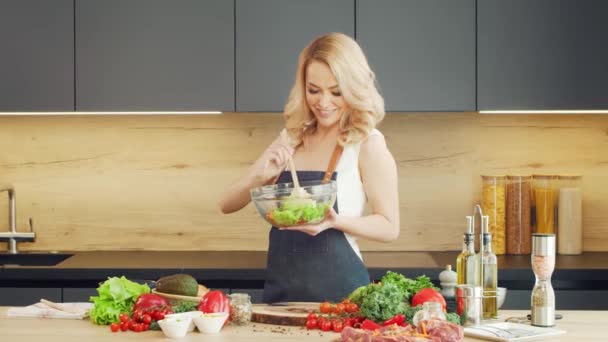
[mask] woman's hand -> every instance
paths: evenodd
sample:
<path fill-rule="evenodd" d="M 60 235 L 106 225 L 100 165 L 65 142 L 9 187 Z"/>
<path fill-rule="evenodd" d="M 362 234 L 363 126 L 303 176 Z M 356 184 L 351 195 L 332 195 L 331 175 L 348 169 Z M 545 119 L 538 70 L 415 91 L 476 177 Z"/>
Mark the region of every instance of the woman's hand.
<path fill-rule="evenodd" d="M 281 230 L 285 230 L 300 231 L 312 236 L 315 236 L 324 231 L 335 226 L 335 223 L 338 217 L 338 215 L 333 208 L 330 208 L 327 213 L 325 219 L 321 222 L 317 224 L 313 225 L 302 225 L 290 227 L 282 228 L 278 228 Z"/>
<path fill-rule="evenodd" d="M 288 136 L 284 130 L 279 137 L 268 147 L 256 161 L 253 166 L 254 177 L 260 184 L 267 184 L 281 173 L 285 169 L 288 162 L 294 153 L 294 148 L 291 144 Z"/>

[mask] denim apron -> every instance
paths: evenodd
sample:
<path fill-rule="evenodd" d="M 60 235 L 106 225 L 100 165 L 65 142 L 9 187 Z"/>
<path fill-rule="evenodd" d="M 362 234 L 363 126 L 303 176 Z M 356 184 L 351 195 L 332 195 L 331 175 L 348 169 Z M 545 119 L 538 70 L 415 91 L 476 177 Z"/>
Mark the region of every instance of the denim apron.
<path fill-rule="evenodd" d="M 267 303 L 282 302 L 320 302 L 324 301 L 339 302 L 357 288 L 370 283 L 370 278 L 366 267 L 351 246 L 342 231 L 331 228 L 324 231 L 313 237 L 301 231 L 280 230 L 273 226 L 269 234 L 269 248 L 267 260 L 266 280 L 264 286 L 263 301 Z M 325 172 L 317 171 L 297 171 L 300 182 L 323 179 Z M 290 172 L 284 170 L 278 179 L 277 183 L 291 183 L 292 179 Z M 336 180 L 337 173 L 333 172 L 331 179 Z M 333 210 L 338 211 L 337 200 Z"/>

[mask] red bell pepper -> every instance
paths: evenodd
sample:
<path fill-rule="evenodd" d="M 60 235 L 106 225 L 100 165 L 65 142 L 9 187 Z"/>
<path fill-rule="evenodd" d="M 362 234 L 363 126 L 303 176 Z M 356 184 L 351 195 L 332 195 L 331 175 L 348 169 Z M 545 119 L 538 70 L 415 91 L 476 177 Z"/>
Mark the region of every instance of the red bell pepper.
<path fill-rule="evenodd" d="M 396 315 L 389 319 L 384 321 L 382 325 L 385 326 L 392 325 L 394 324 L 401 325 L 403 324 L 405 320 L 405 316 L 402 314 L 396 314 Z"/>
<path fill-rule="evenodd" d="M 361 324 L 361 328 L 365 330 L 376 330 L 381 328 L 382 326 L 371 320 L 367 319 L 365 319 Z"/>
<path fill-rule="evenodd" d="M 213 290 L 206 293 L 202 298 L 198 306 L 198 310 L 205 313 L 209 313 L 230 312 L 230 301 L 228 297 L 221 291 L 217 290 Z"/>

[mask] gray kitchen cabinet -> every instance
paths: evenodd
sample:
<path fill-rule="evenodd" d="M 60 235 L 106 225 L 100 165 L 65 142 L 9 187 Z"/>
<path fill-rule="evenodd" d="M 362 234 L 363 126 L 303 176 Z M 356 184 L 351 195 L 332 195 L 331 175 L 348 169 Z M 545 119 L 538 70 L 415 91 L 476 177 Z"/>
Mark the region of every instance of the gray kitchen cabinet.
<path fill-rule="evenodd" d="M 53 111 L 74 111 L 74 57 L 73 0 L 0 0 L 0 42 L 2 49 L 0 56 L 0 112 Z"/>
<path fill-rule="evenodd" d="M 96 288 L 62 288 L 62 298 L 63 302 L 89 302 L 91 296 L 98 296 L 99 294 Z"/>
<path fill-rule="evenodd" d="M 375 71 L 380 90 L 385 100 L 386 111 L 474 111 L 476 106 L 475 95 L 475 0 L 358 0 L 356 11 L 356 33 L 357 39 L 367 56 L 371 68 Z"/>
<path fill-rule="evenodd" d="M 236 110 L 241 111 L 262 112 L 260 111 L 282 112 L 290 90 L 293 86 L 299 53 L 309 42 L 319 35 L 330 32 L 342 32 L 354 38 L 354 0 L 236 0 Z"/>
<path fill-rule="evenodd" d="M 556 310 L 604 310 L 608 309 L 608 291 L 604 290 L 555 290 L 556 306 Z M 531 290 L 508 290 L 501 310 L 529 310 L 531 303 Z"/>
<path fill-rule="evenodd" d="M 232 1 L 218 0 L 129 0 L 75 0 L 76 51 L 76 109 L 83 111 L 194 111 L 211 110 L 234 111 L 234 5 Z"/>
<path fill-rule="evenodd" d="M 564 109 L 608 109 L 608 46 L 607 42 L 608 22 L 605 17 L 608 12 L 608 2 L 603 0 L 484 0 L 478 2 L 478 110 L 513 110 L 532 109 L 541 110 Z"/>
<path fill-rule="evenodd" d="M 0 287 L 0 306 L 26 306 L 37 303 L 43 298 L 55 302 L 62 302 L 62 288 L 35 288 L 13 287 Z"/>

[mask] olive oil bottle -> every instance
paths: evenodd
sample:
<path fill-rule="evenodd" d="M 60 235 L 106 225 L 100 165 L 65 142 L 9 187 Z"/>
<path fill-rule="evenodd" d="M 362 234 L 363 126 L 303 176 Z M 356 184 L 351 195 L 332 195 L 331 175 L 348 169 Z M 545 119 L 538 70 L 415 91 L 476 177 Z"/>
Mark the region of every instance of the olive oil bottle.
<path fill-rule="evenodd" d="M 482 216 L 482 247 L 479 254 L 480 274 L 480 283 L 483 288 L 482 308 L 483 314 L 483 319 L 492 319 L 498 317 L 497 300 L 497 258 L 492 249 L 492 236 L 488 229 L 489 216 Z"/>
<path fill-rule="evenodd" d="M 457 258 L 457 284 L 460 285 L 464 284 L 473 285 L 479 285 L 479 261 L 474 249 L 474 239 L 473 220 L 472 216 L 466 216 L 467 224 L 467 232 L 464 233 L 463 238 L 463 247 L 462 251 Z"/>

